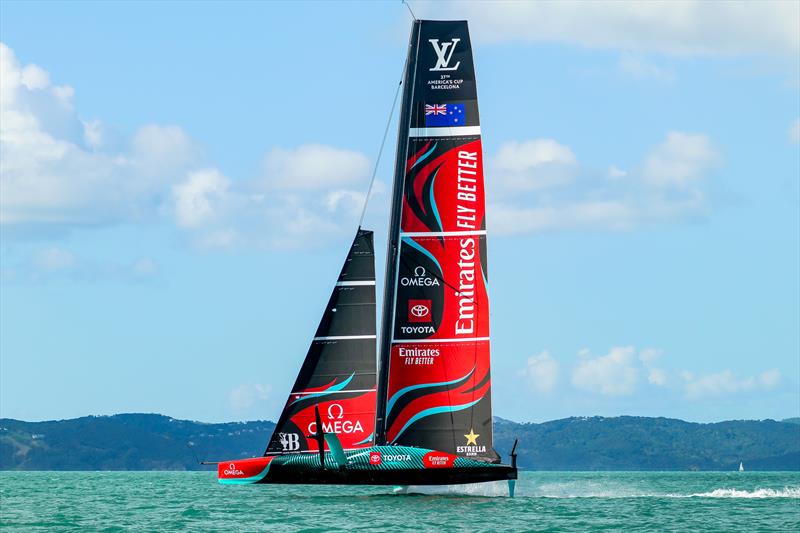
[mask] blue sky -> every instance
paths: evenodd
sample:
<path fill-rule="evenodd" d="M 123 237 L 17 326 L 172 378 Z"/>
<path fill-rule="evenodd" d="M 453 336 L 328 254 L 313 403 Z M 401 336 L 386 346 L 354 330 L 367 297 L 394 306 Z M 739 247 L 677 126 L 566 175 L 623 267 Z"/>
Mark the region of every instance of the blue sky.
<path fill-rule="evenodd" d="M 400 3 L 1 3 L 0 110 L 0 416 L 34 420 L 139 411 L 210 421 L 275 418 L 301 362 L 353 233 L 404 58 L 410 16 Z M 800 16 L 797 3 L 705 3 L 590 4 L 410 2 L 418 17 L 469 19 L 472 29 L 486 161 L 495 415 L 536 422 L 572 415 L 646 415 L 709 421 L 736 418 L 781 418 L 800 415 Z M 366 219 L 383 251 L 396 127 L 394 123 Z"/>

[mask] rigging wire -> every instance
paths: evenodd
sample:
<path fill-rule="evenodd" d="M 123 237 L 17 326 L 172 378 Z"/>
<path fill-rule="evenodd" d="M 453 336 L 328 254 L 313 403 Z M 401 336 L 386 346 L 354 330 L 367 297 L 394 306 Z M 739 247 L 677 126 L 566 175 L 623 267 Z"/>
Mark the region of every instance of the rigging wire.
<path fill-rule="evenodd" d="M 418 21 L 410 6 L 406 0 L 401 0 L 402 3 L 406 6 L 412 17 L 415 22 Z"/>
<path fill-rule="evenodd" d="M 379 165 L 395 110 L 398 97 L 402 83 L 403 76 L 405 72 L 405 66 L 395 93 L 392 106 L 388 118 L 372 174 L 371 179 L 369 184 L 359 220 L 358 227 L 360 229 L 363 223 L 371 193 L 376 177 Z"/>

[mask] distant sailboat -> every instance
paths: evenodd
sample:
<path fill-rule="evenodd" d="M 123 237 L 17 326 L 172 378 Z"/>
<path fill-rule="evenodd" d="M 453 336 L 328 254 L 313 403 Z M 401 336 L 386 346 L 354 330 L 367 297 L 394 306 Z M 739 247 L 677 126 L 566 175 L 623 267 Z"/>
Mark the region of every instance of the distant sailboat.
<path fill-rule="evenodd" d="M 511 496 L 517 476 L 516 456 L 512 447 L 510 465 L 502 464 L 493 446 L 492 427 L 487 256 L 482 148 L 473 60 L 467 21 L 414 21 L 404 76 L 388 242 L 381 339 L 377 344 L 373 232 L 359 229 L 287 402 L 262 457 L 218 462 L 218 480 L 224 484 L 269 483 L 407 485 L 439 485 L 508 480 Z"/>
<path fill-rule="evenodd" d="M 740 462 L 739 469 L 737 469 L 741 472 L 745 470 L 743 464 L 743 462 Z"/>

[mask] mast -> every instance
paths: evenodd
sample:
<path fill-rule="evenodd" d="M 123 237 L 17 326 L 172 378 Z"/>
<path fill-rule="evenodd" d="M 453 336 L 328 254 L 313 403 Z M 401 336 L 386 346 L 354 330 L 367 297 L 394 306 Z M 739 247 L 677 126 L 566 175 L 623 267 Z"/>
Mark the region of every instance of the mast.
<path fill-rule="evenodd" d="M 414 20 L 408 46 L 408 53 L 403 80 L 403 95 L 401 104 L 391 207 L 390 223 L 388 231 L 381 332 L 379 351 L 375 437 L 376 445 L 386 445 L 386 432 L 385 419 L 387 399 L 389 362 L 391 352 L 393 309 L 395 297 L 395 281 L 397 270 L 405 170 L 415 79 L 421 21 Z"/>

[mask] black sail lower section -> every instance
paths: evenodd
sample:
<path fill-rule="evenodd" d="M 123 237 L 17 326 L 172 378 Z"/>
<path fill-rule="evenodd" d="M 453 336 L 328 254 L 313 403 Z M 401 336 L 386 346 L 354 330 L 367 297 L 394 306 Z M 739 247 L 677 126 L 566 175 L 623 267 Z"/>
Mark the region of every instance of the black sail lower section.
<path fill-rule="evenodd" d="M 264 455 L 293 452 L 318 451 L 317 441 L 306 436 L 316 432 L 315 407 L 319 407 L 324 431 L 337 434 L 345 450 L 370 446 L 374 441 L 376 382 L 376 327 L 374 251 L 373 232 L 359 229 L 343 266 L 303 364 Z"/>

